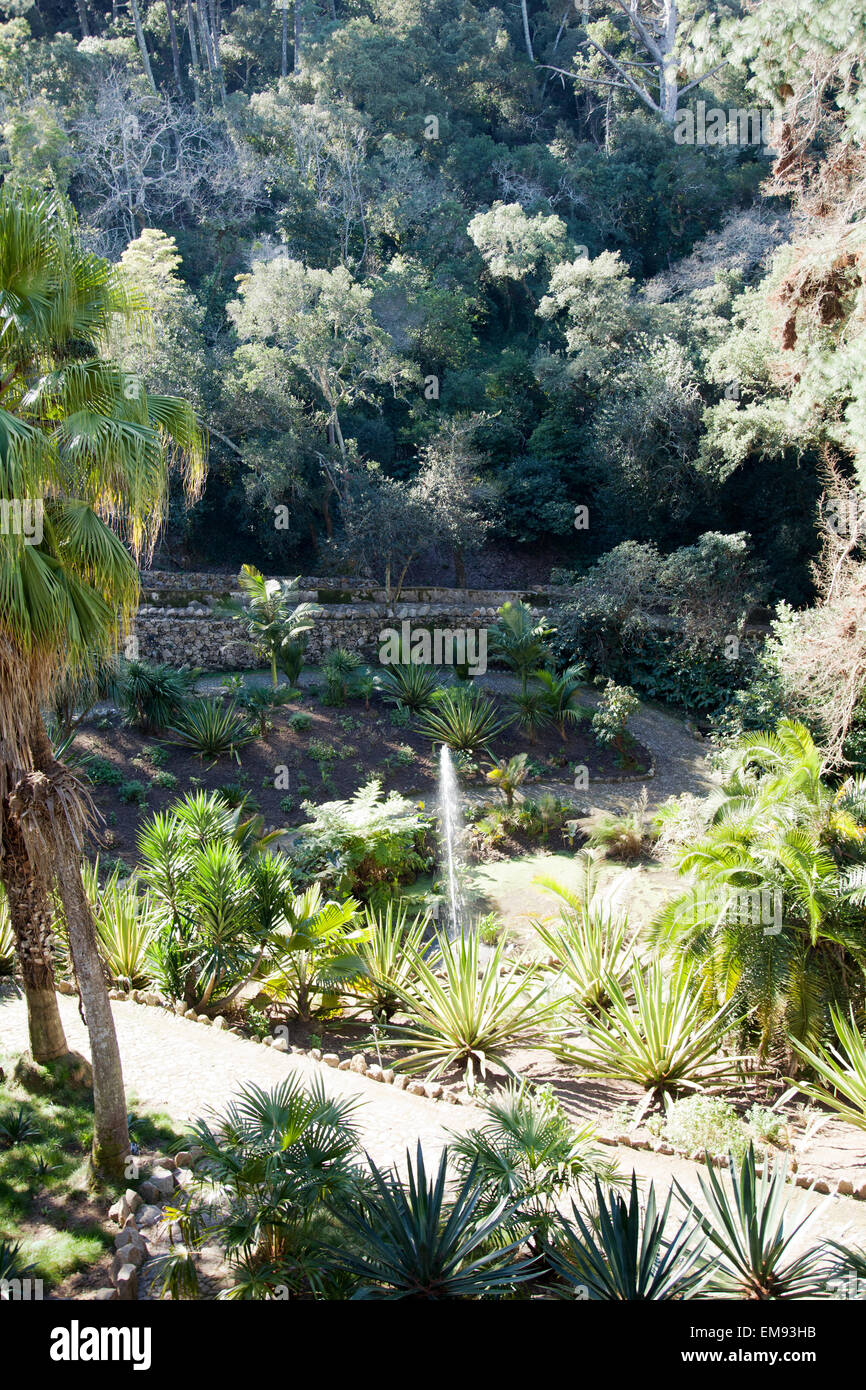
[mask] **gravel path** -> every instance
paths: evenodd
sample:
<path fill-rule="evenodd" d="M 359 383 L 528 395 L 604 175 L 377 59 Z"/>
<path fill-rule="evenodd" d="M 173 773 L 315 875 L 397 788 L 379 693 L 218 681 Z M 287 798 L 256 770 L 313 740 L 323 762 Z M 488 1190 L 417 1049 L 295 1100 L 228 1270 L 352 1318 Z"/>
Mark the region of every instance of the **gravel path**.
<path fill-rule="evenodd" d="M 358 1075 L 325 1067 L 303 1055 L 279 1053 L 229 1033 L 214 1030 L 158 1009 L 123 1001 L 112 1002 L 129 1096 L 140 1107 L 168 1115 L 180 1127 L 212 1108 L 220 1109 L 247 1081 L 269 1088 L 289 1074 L 309 1080 L 319 1075 L 329 1094 L 362 1101 L 357 1115 L 365 1148 L 377 1165 L 405 1164 L 406 1149 L 422 1143 L 426 1160 L 436 1162 L 449 1132 L 466 1130 L 480 1118 L 474 1107 L 448 1105 L 406 1093 Z M 866 1202 L 792 1189 L 792 1208 L 802 1215 L 818 1212 L 803 1241 L 831 1237 L 866 1249 Z M 695 1197 L 699 1196 L 698 1177 L 705 1170 L 690 1161 L 622 1147 L 610 1147 L 623 1172 L 654 1180 L 663 1195 L 675 1177 Z M 13 1054 L 24 1049 L 28 1040 L 24 1000 L 6 995 L 0 998 L 0 1049 Z M 58 1001 L 70 1046 L 89 1056 L 88 1039 L 73 997 L 60 996 Z"/>

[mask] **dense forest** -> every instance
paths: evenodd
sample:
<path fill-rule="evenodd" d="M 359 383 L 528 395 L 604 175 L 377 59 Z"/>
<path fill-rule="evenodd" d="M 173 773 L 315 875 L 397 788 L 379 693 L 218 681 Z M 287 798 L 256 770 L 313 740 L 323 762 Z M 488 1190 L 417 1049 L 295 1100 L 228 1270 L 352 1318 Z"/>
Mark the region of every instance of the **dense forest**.
<path fill-rule="evenodd" d="M 497 585 L 580 580 L 580 599 L 562 630 L 573 645 L 591 615 L 597 665 L 649 691 L 707 708 L 744 680 L 737 642 L 758 604 L 801 610 L 826 597 L 827 549 L 844 531 L 819 519 L 854 515 L 863 406 L 862 171 L 859 72 L 866 43 L 866 7 L 858 0 L 813 6 L 802 1 L 522 0 L 485 8 L 455 0 L 315 0 L 237 4 L 224 0 L 20 3 L 1 7 L 2 169 L 14 182 L 51 186 L 70 198 L 92 251 L 122 265 L 153 311 L 149 349 L 119 329 L 114 353 L 154 389 L 190 399 L 210 434 L 207 490 L 191 510 L 177 494 L 157 563 L 231 568 L 250 560 L 274 571 Z M 643 613 L 660 605 L 690 615 L 685 643 L 646 637 L 639 662 L 625 656 Z M 781 608 L 775 640 L 789 646 L 800 618 Z"/>

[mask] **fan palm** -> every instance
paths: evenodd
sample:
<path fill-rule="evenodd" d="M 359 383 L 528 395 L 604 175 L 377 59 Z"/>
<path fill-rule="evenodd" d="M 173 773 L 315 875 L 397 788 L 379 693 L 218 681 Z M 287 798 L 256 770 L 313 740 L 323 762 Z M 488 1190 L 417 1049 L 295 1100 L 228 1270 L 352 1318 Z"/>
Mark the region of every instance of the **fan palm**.
<path fill-rule="evenodd" d="M 83 249 L 72 211 L 56 197 L 16 189 L 7 181 L 0 190 L 0 502 L 36 498 L 40 507 L 38 533 L 5 527 L 0 534 L 0 803 L 4 852 L 0 866 L 25 979 L 34 1055 L 58 1056 L 66 1047 L 54 997 L 48 891 L 53 877 L 63 903 L 73 959 L 91 1039 L 95 1114 L 93 1157 L 96 1166 L 119 1173 L 129 1145 L 120 1059 L 91 914 L 81 881 L 80 842 L 88 820 L 87 802 L 74 778 L 54 759 L 40 713 L 56 684 L 116 647 L 137 606 L 139 582 L 134 556 L 151 552 L 165 512 L 169 457 L 180 460 L 190 492 L 201 484 L 206 444 L 192 409 L 182 399 L 148 394 L 142 383 L 102 356 L 118 315 L 133 325 L 144 323 L 146 308 L 111 265 Z"/>
<path fill-rule="evenodd" d="M 369 928 L 351 928 L 352 921 L 359 909 L 359 903 L 351 897 L 340 902 L 324 900 L 320 883 L 315 882 L 302 893 L 289 898 L 283 906 L 283 918 L 273 936 L 269 956 L 269 972 L 263 986 L 275 999 L 288 1004 L 299 1021 L 306 1024 L 311 1022 L 317 1009 L 333 1007 L 340 991 L 365 975 L 365 964 L 357 948 L 368 934 Z"/>

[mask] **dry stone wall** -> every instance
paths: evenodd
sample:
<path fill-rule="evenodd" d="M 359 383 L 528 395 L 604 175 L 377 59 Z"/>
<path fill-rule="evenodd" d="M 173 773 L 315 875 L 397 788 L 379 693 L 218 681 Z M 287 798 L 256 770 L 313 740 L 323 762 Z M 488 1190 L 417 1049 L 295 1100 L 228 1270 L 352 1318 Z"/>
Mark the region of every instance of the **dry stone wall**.
<path fill-rule="evenodd" d="M 335 646 L 357 651 L 366 661 L 377 657 L 382 629 L 397 628 L 406 619 L 416 627 L 477 630 L 488 627 L 505 601 L 522 598 L 538 610 L 548 606 L 557 591 L 552 589 L 537 592 L 430 589 L 405 590 L 399 602 L 388 601 L 384 592 L 348 580 L 302 576 L 298 601 L 316 601 L 324 608 L 308 638 L 307 660 L 315 664 Z M 244 637 L 241 623 L 219 615 L 219 601 L 237 592 L 235 575 L 151 572 L 142 574 L 142 600 L 135 626 L 139 655 L 146 660 L 198 667 L 210 671 L 243 669 L 263 664 Z"/>

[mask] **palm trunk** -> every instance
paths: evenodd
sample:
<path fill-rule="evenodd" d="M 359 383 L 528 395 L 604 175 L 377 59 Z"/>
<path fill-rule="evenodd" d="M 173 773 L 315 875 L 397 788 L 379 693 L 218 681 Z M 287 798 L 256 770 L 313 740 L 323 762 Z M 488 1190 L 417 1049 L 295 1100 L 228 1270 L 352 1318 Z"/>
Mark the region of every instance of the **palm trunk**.
<path fill-rule="evenodd" d="M 101 959 L 98 951 L 96 925 L 82 882 L 79 847 L 63 817 L 58 817 L 47 829 L 52 832 L 53 868 L 64 910 L 71 954 L 90 1039 L 94 1097 L 94 1129 L 92 1163 L 97 1172 L 123 1177 L 126 1158 L 130 1150 L 126 1105 L 119 1049 Z M 41 718 L 37 717 L 33 733 L 32 748 L 35 768 L 50 777 L 57 767 Z"/>
<path fill-rule="evenodd" d="M 22 835 L 12 815 L 6 813 L 3 822 L 4 851 L 0 864 L 0 874 L 6 893 L 11 923 L 22 973 L 27 1008 L 30 1050 L 35 1062 L 45 1063 L 66 1055 L 69 1051 L 59 1011 L 54 983 L 52 916 L 45 883 L 35 877 Z"/>

